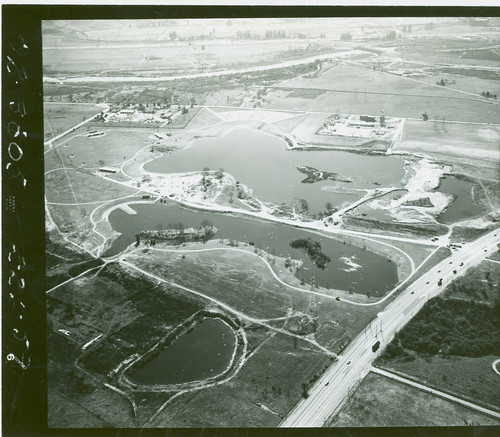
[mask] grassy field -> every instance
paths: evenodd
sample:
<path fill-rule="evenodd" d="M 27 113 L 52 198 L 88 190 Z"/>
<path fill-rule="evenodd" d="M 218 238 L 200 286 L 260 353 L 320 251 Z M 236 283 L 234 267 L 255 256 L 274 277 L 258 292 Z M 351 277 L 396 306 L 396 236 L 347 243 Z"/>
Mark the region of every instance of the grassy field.
<path fill-rule="evenodd" d="M 86 119 L 101 112 L 103 110 L 102 106 L 91 104 L 76 104 L 44 102 L 44 139 L 47 140 L 67 130 Z"/>
<path fill-rule="evenodd" d="M 330 363 L 330 359 L 324 355 L 311 349 L 307 344 L 300 341 L 295 345 L 290 337 L 277 334 L 264 343 L 255 354 L 250 357 L 237 375 L 229 382 L 223 385 L 183 395 L 174 400 L 158 417 L 153 426 L 166 427 L 199 426 L 240 427 L 255 427 L 276 426 L 287 413 L 301 397 L 301 384 L 306 382 Z M 274 414 L 259 405 L 269 408 Z"/>
<path fill-rule="evenodd" d="M 115 199 L 135 193 L 137 190 L 130 188 L 72 168 L 60 169 L 48 173 L 45 177 L 45 193 L 48 202 L 68 204 L 93 203 L 93 208 L 97 207 L 99 202 L 103 202 Z"/>
<path fill-rule="evenodd" d="M 497 162 L 498 163 L 500 156 L 498 145 L 500 140 L 500 127 L 496 126 L 450 123 L 436 123 L 432 121 L 426 121 L 409 120 L 405 122 L 402 141 L 395 143 L 394 150 L 401 150 L 420 153 L 426 153 L 438 156 L 445 156 L 450 154 Z"/>
<path fill-rule="evenodd" d="M 71 134 L 62 138 L 55 143 L 58 147 L 46 155 L 57 153 L 58 157 L 59 163 L 64 162 L 65 164 L 90 169 L 105 166 L 119 166 L 124 160 L 129 159 L 140 149 L 151 144 L 149 137 L 153 135 L 153 130 L 145 128 L 143 129 L 125 128 L 121 129 L 109 129 L 85 126 L 80 128 Z M 96 137 L 86 137 L 91 130 L 97 130 L 105 132 L 105 135 Z M 46 171 L 51 168 L 46 166 Z"/>
<path fill-rule="evenodd" d="M 453 426 L 476 425 L 498 425 L 500 421 L 460 405 L 425 392 L 418 389 L 376 374 L 370 373 L 364 380 L 352 397 L 330 424 L 333 427 L 420 426 Z"/>

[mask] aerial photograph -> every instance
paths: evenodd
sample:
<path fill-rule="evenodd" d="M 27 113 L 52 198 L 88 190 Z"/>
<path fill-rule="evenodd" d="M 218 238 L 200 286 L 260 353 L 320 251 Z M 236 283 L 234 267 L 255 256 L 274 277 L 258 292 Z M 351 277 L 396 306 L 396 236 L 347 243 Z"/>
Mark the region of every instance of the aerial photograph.
<path fill-rule="evenodd" d="M 42 21 L 47 324 L 48 422 L 49 428 L 101 428 L 489 426 L 500 426 L 500 17 L 419 17 L 152 19 Z"/>

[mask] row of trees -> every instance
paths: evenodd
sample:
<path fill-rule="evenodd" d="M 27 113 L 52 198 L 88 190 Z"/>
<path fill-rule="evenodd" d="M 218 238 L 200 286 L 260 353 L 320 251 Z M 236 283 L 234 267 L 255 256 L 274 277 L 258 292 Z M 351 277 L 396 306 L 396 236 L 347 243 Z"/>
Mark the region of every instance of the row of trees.
<path fill-rule="evenodd" d="M 483 92 L 485 91 L 481 92 L 481 96 L 485 97 L 486 98 L 490 98 L 497 99 L 497 94 L 491 93 L 489 91 Z"/>

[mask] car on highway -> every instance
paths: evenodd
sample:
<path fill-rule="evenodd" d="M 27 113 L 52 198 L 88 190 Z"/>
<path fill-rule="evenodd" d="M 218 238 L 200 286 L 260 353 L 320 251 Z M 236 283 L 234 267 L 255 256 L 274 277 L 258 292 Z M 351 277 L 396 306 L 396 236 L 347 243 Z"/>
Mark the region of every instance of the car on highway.
<path fill-rule="evenodd" d="M 352 360 L 347 361 L 347 365 L 348 365 L 352 362 L 351 361 Z"/>
<path fill-rule="evenodd" d="M 325 384 L 325 386 L 328 386 L 329 385 L 329 381 L 328 380 Z"/>

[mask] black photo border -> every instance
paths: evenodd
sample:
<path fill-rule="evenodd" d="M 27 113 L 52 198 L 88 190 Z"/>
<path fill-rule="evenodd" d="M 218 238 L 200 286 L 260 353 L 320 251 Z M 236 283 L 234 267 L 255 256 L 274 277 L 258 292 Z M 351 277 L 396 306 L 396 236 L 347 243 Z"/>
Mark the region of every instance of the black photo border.
<path fill-rule="evenodd" d="M 360 435 L 379 436 L 479 436 L 500 435 L 500 427 L 438 427 L 305 429 L 233 428 L 115 429 L 63 429 L 47 428 L 46 318 L 45 311 L 45 232 L 43 154 L 43 101 L 41 21 L 46 20 L 121 19 L 239 18 L 310 17 L 410 17 L 431 16 L 440 17 L 465 16 L 486 17 L 499 16 L 500 7 L 435 6 L 208 6 L 182 5 L 170 6 L 144 5 L 2 5 L 2 274 L 2 434 L 6 436 L 187 436 L 356 436 Z"/>

